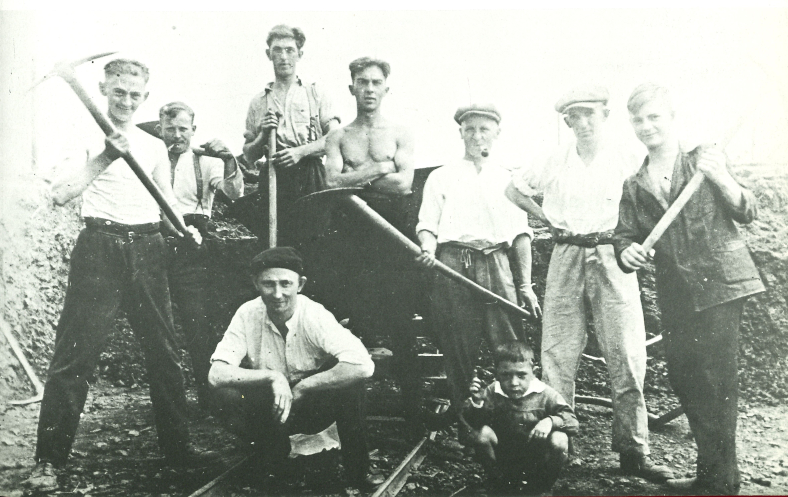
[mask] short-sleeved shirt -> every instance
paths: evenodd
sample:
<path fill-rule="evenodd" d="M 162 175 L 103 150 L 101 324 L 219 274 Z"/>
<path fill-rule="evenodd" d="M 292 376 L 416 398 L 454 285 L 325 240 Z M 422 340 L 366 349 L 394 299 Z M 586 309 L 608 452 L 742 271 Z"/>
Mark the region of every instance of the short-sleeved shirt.
<path fill-rule="evenodd" d="M 432 172 L 426 181 L 416 231 L 429 231 L 436 236 L 438 243 L 458 242 L 480 250 L 504 243 L 511 245 L 514 239 L 521 234 L 533 236 L 526 213 L 517 207 L 505 197 L 505 191 L 511 179 L 511 172 L 492 160 L 483 164 L 479 173 L 473 162 L 462 159 L 439 168 Z"/>
<path fill-rule="evenodd" d="M 156 202 L 123 158 L 114 161 L 101 173 L 93 181 L 83 193 L 82 216 L 107 219 L 118 223 L 130 225 L 160 222 L 160 208 Z M 150 178 L 157 167 L 167 167 L 168 160 L 166 150 L 160 141 L 134 126 L 128 131 L 123 132 L 129 142 L 131 153 Z M 99 155 L 105 148 L 104 140 L 98 133 L 89 148 L 84 151 L 84 156 L 71 158 L 72 162 L 87 161 Z"/>
<path fill-rule="evenodd" d="M 314 141 L 327 133 L 330 120 L 340 121 L 339 116 L 334 113 L 329 99 L 318 87 L 315 83 L 304 85 L 299 78 L 296 84 L 291 85 L 287 93 L 284 104 L 273 97 L 273 82 L 269 83 L 263 92 L 256 95 L 250 102 L 246 122 L 246 130 L 256 136 L 269 108 L 281 114 L 277 131 L 277 147 L 282 148 L 290 148 L 300 146 Z M 319 115 L 320 136 L 313 127 L 319 123 L 312 123 L 311 116 Z M 309 92 L 313 92 L 318 109 L 312 109 Z"/>
<path fill-rule="evenodd" d="M 586 165 L 578 155 L 576 141 L 572 142 L 559 149 L 547 160 L 533 167 L 525 167 L 513 173 L 513 185 L 523 194 L 529 196 L 544 194 L 542 208 L 545 216 L 554 227 L 567 230 L 575 234 L 584 234 L 614 230 L 618 221 L 618 208 L 624 181 L 637 171 L 641 160 L 636 154 L 624 148 L 603 142 L 591 164 Z"/>
<path fill-rule="evenodd" d="M 243 304 L 235 314 L 225 334 L 211 358 L 211 362 L 222 361 L 234 366 L 240 366 L 246 358 L 249 369 L 269 369 L 283 373 L 291 382 L 299 380 L 312 374 L 333 360 L 362 366 L 371 375 L 374 370 L 374 363 L 361 341 L 335 320 L 333 315 L 321 305 L 299 294 L 294 315 L 286 324 L 288 331 L 285 339 L 268 316 L 265 305 L 260 297 Z"/>
<path fill-rule="evenodd" d="M 174 172 L 173 183 L 173 190 L 176 200 L 176 207 L 181 214 L 200 214 L 211 217 L 213 201 L 216 189 L 221 189 L 232 199 L 240 197 L 243 193 L 243 178 L 238 169 L 228 178 L 224 179 L 224 160 L 215 157 L 199 156 L 199 162 L 202 178 L 202 194 L 198 198 L 196 173 L 194 166 L 194 153 L 190 149 L 179 156 Z"/>

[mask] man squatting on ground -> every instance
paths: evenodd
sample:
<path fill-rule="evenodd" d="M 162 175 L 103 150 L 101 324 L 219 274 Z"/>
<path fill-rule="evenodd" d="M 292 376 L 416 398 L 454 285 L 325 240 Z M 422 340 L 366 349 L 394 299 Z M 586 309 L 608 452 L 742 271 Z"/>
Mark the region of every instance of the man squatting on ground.
<path fill-rule="evenodd" d="M 727 167 L 725 155 L 717 148 L 701 146 L 688 153 L 682 152 L 675 130 L 673 108 L 667 89 L 648 83 L 634 89 L 627 104 L 635 134 L 647 146 L 648 154 L 639 172 L 625 181 L 614 240 L 616 255 L 622 270 L 632 272 L 644 266 L 651 258 L 641 244 L 696 171 L 701 171 L 707 178 L 654 247 L 657 293 L 664 329 L 663 338 L 670 382 L 686 414 L 698 448 L 697 477 L 668 481 L 671 488 L 697 493 L 738 494 L 740 482 L 735 443 L 736 435 L 738 388 L 737 366 L 739 326 L 746 297 L 762 292 L 764 288 L 746 245 L 733 221 L 747 225 L 756 218 L 756 199 L 752 193 L 738 184 Z"/>
<path fill-rule="evenodd" d="M 360 340 L 337 322 L 333 315 L 321 305 L 300 294 L 307 280 L 303 273 L 303 262 L 297 251 L 290 247 L 275 247 L 258 254 L 251 262 L 252 282 L 261 296 L 239 307 L 212 358 L 209 381 L 215 388 L 213 406 L 216 416 L 267 464 L 275 468 L 286 459 L 291 449 L 289 435 L 296 433 L 319 433 L 336 420 L 346 477 L 353 486 L 369 489 L 374 477 L 367 478 L 369 459 L 367 448 L 364 403 L 364 380 L 373 375 L 374 363 Z"/>
<path fill-rule="evenodd" d="M 330 132 L 326 139 L 326 183 L 329 188 L 346 187 L 365 187 L 359 195 L 367 204 L 401 232 L 409 233 L 406 204 L 414 178 L 413 161 L 414 139 L 405 127 L 387 120 L 381 113 L 381 104 L 389 89 L 387 82 L 391 67 L 385 61 L 364 57 L 351 61 L 349 66 L 352 83 L 348 89 L 356 101 L 357 115 L 354 121 L 346 126 Z M 341 216 L 333 216 L 334 227 L 343 240 L 342 250 L 350 252 L 354 267 L 338 273 L 340 280 L 350 280 L 350 284 L 345 286 L 350 294 L 343 292 L 341 296 L 350 301 L 351 327 L 357 335 L 367 338 L 375 335 L 392 337 L 391 344 L 394 359 L 394 368 L 406 399 L 406 416 L 410 421 L 419 412 L 414 397 L 420 381 L 415 372 L 415 340 L 410 321 L 414 313 L 414 306 L 409 303 L 413 285 L 411 277 L 412 260 L 405 251 L 380 234 L 378 226 L 344 210 Z M 333 288 L 339 288 L 343 282 L 337 281 Z"/>
<path fill-rule="evenodd" d="M 674 476 L 668 468 L 652 464 L 649 458 L 647 412 L 643 394 L 646 366 L 645 330 L 637 277 L 619 270 L 612 244 L 612 235 L 618 219 L 618 203 L 623 182 L 637 168 L 638 159 L 604 137 L 604 125 L 609 113 L 607 106 L 608 92 L 605 88 L 588 87 L 571 90 L 554 105 L 577 139 L 557 151 L 544 163 L 514 176 L 506 194 L 513 202 L 550 227 L 555 244 L 551 257 L 546 281 L 541 358 L 544 381 L 559 392 L 574 407 L 575 377 L 587 340 L 586 306 L 590 305 L 597 339 L 607 364 L 612 386 L 613 407 L 612 450 L 620 454 L 620 467 L 624 472 L 659 482 Z M 530 198 L 540 193 L 545 196 L 541 208 Z"/>
<path fill-rule="evenodd" d="M 160 109 L 158 130 L 168 151 L 172 187 L 178 211 L 183 214 L 185 223 L 198 229 L 204 239 L 207 233 L 207 225 L 211 216 L 215 191 L 220 190 L 232 201 L 243 195 L 243 177 L 238 168 L 236 160 L 225 144 L 216 138 L 202 145 L 207 153 L 215 155 L 224 154 L 226 159 L 197 155 L 192 151 L 191 140 L 196 130 L 194 123 L 194 111 L 183 102 L 171 102 Z M 195 247 L 191 243 L 176 236 L 166 236 L 168 250 L 167 269 L 171 299 L 178 312 L 192 364 L 200 408 L 208 409 L 209 390 L 207 381 L 210 359 L 217 342 L 212 335 L 206 313 L 209 283 L 207 268 L 209 259 L 208 248 L 205 244 Z"/>
<path fill-rule="evenodd" d="M 528 495 L 549 494 L 568 458 L 568 435 L 578 435 L 579 424 L 572 409 L 558 393 L 535 377 L 533 371 L 533 350 L 520 340 L 501 343 L 493 352 L 497 380 L 486 387 L 475 377 L 470 387 L 471 397 L 465 401 L 460 416 L 460 421 L 471 434 L 470 440 L 494 490 L 522 492 Z"/>
<path fill-rule="evenodd" d="M 54 354 L 50 364 L 40 412 L 36 453 L 37 464 L 27 482 L 32 491 L 51 491 L 58 487 L 53 467 L 64 466 L 71 448 L 97 361 L 109 338 L 118 310 L 122 307 L 143 349 L 159 443 L 168 463 L 175 465 L 195 464 L 200 456 L 189 444 L 186 401 L 182 373 L 179 366 L 166 270 L 166 246 L 160 231 L 160 208 L 120 155 L 131 150 L 145 171 L 159 187 L 170 204 L 175 207 L 168 166 L 160 142 L 132 125 L 133 114 L 147 98 L 148 68 L 135 60 L 116 59 L 104 66 L 105 80 L 99 83 L 101 94 L 107 98 L 107 115 L 119 132 L 100 140 L 98 133 L 79 159 L 64 165 L 52 184 L 53 201 L 60 206 L 82 194 L 82 216 L 86 225 L 79 235 L 71 255 L 69 280 L 64 305 L 57 328 Z M 199 232 L 190 226 L 191 235 L 198 244 L 201 240 Z"/>
<path fill-rule="evenodd" d="M 531 285 L 531 239 L 533 235 L 526 214 L 507 201 L 504 192 L 510 180 L 510 172 L 504 167 L 505 163 L 493 154 L 493 145 L 500 132 L 501 115 L 493 105 L 472 105 L 458 109 L 454 116 L 465 148 L 465 157 L 432 172 L 426 182 L 416 230 L 423 253 L 415 260 L 426 267 L 431 267 L 438 260 L 489 290 L 514 302 L 520 301 L 533 316 L 540 317 L 541 311 Z M 466 398 L 483 337 L 492 350 L 502 343 L 524 337 L 519 317 L 509 316 L 497 303 L 484 301 L 467 288 L 440 274 L 436 274 L 431 297 L 431 314 L 445 360 L 453 407 L 458 410 Z M 460 441 L 465 442 L 466 431 L 460 430 Z"/>
<path fill-rule="evenodd" d="M 339 126 L 340 118 L 333 111 L 328 97 L 320 91 L 316 83 L 304 84 L 296 74 L 296 66 L 303 54 L 305 35 L 301 29 L 278 24 L 268 33 L 266 54 L 273 66 L 275 81 L 267 84 L 264 91 L 255 96 L 250 103 L 246 121 L 245 143 L 242 150 L 249 165 L 266 155 L 269 131 L 275 130 L 277 138 L 277 151 L 271 160 L 277 169 L 277 192 L 279 245 L 294 244 L 299 221 L 292 203 L 302 196 L 324 188 L 324 177 L 322 160 L 325 144 L 325 134 Z M 268 176 L 261 173 L 261 178 Z"/>

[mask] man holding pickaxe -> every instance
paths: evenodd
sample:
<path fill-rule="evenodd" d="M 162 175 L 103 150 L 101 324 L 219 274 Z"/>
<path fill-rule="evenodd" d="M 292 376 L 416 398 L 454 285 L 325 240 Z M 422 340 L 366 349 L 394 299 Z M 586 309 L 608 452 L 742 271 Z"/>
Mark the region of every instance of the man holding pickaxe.
<path fill-rule="evenodd" d="M 113 328 L 118 309 L 122 307 L 143 348 L 159 444 L 169 464 L 180 466 L 195 463 L 211 455 L 198 453 L 189 443 L 183 376 L 179 367 L 165 265 L 165 245 L 159 229 L 161 207 L 183 234 L 188 233 L 198 245 L 202 239 L 195 228 L 185 229 L 181 216 L 173 211 L 174 200 L 170 183 L 168 165 L 160 143 L 135 127 L 131 121 L 134 113 L 147 97 L 148 68 L 135 60 L 115 59 L 105 66 L 105 81 L 99 83 L 101 94 L 107 98 L 108 120 L 91 101 L 71 71 L 56 70 L 75 90 L 107 134 L 106 140 L 94 139 L 78 162 L 68 164 L 53 182 L 52 191 L 55 204 L 62 205 L 82 194 L 82 216 L 86 224 L 72 253 L 68 288 L 56 335 L 55 348 L 41 405 L 36 453 L 37 464 L 27 482 L 29 490 L 47 493 L 58 488 L 54 469 L 65 464 L 72 446 L 96 364 Z"/>
<path fill-rule="evenodd" d="M 698 448 L 697 477 L 667 481 L 670 488 L 693 493 L 717 495 L 738 494 L 740 482 L 736 453 L 736 437 L 738 386 L 737 368 L 738 336 L 743 306 L 747 297 L 765 291 L 759 275 L 735 223 L 747 224 L 755 220 L 757 207 L 755 196 L 735 180 L 727 166 L 725 154 L 716 147 L 700 146 L 688 153 L 682 151 L 675 131 L 674 114 L 668 90 L 658 85 L 648 83 L 635 88 L 627 104 L 634 132 L 648 149 L 648 156 L 639 171 L 625 182 L 614 239 L 615 252 L 621 269 L 628 273 L 636 271 L 653 259 L 656 269 L 657 292 L 670 382 L 686 414 Z M 689 199 L 659 240 L 651 251 L 652 231 L 684 197 Z M 696 192 L 692 192 L 696 172 L 704 174 Z"/>
<path fill-rule="evenodd" d="M 305 84 L 297 76 L 296 67 L 302 56 L 305 36 L 300 28 L 277 24 L 268 34 L 266 54 L 274 67 L 275 81 L 267 85 L 264 91 L 255 96 L 249 105 L 244 136 L 246 140 L 243 150 L 247 163 L 253 164 L 269 152 L 272 165 L 277 168 L 275 187 L 278 209 L 279 244 L 292 244 L 298 228 L 298 219 L 292 205 L 295 200 L 304 195 L 324 188 L 322 157 L 325 149 L 325 136 L 329 131 L 338 127 L 340 119 L 333 111 L 330 101 L 315 83 Z M 273 131 L 276 136 L 274 150 L 270 150 L 269 135 Z"/>
<path fill-rule="evenodd" d="M 207 234 L 207 225 L 211 217 L 215 192 L 220 191 L 232 201 L 243 195 L 243 177 L 239 170 L 236 159 L 223 142 L 217 139 L 210 140 L 197 149 L 192 149 L 191 142 L 196 130 L 194 123 L 194 111 L 184 102 L 171 102 L 160 109 L 157 129 L 166 147 L 171 168 L 171 182 L 178 209 L 183 215 L 186 224 L 197 228 L 204 238 Z M 192 360 L 192 368 L 197 388 L 198 404 L 204 411 L 209 408 L 208 372 L 210 367 L 210 358 L 217 342 L 212 336 L 206 312 L 208 297 L 208 248 L 205 244 L 195 247 L 188 241 L 167 232 L 166 240 L 168 247 L 168 276 L 171 299 L 178 311 L 186 340 L 186 347 Z"/>

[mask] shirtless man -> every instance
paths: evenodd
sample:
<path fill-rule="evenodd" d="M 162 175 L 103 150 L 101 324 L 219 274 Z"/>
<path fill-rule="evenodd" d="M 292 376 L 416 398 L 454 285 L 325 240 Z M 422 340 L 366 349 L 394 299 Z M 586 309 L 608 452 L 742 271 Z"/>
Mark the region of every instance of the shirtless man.
<path fill-rule="evenodd" d="M 386 61 L 364 57 L 353 61 L 349 66 L 352 80 L 349 90 L 356 100 L 357 116 L 353 123 L 329 133 L 326 140 L 326 183 L 329 188 L 346 187 L 362 187 L 366 190 L 359 195 L 376 211 L 399 230 L 412 237 L 416 236 L 412 229 L 408 230 L 405 205 L 413 183 L 413 138 L 405 128 L 384 118 L 379 107 L 388 90 L 387 81 L 391 68 Z M 414 313 L 413 282 L 408 280 L 408 271 L 413 269 L 411 258 L 402 250 L 381 237 L 376 227 L 367 220 L 353 218 L 354 212 L 345 212 L 334 220 L 348 262 L 348 271 L 341 271 L 338 283 L 351 293 L 351 326 L 356 333 L 368 339 L 377 336 L 390 337 L 395 366 L 405 397 L 406 417 L 414 419 L 418 411 L 418 379 L 408 372 L 416 370 L 411 363 L 415 358 L 415 337 L 411 332 L 411 319 Z M 348 273 L 358 275 L 353 282 L 346 281 Z M 349 296 L 334 285 L 334 293 Z"/>
<path fill-rule="evenodd" d="M 413 139 L 404 127 L 391 123 L 381 115 L 380 108 L 383 97 L 388 93 L 387 78 L 390 72 L 390 65 L 385 61 L 364 57 L 354 60 L 350 65 L 352 83 L 348 88 L 357 101 L 357 118 L 347 126 L 330 132 L 326 140 L 326 183 L 329 188 L 362 186 L 374 191 L 396 195 L 410 194 L 413 177 Z"/>

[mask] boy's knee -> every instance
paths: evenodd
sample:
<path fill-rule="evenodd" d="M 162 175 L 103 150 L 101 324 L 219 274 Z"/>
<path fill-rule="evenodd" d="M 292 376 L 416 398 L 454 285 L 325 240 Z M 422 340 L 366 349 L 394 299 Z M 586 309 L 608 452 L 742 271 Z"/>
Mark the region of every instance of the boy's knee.
<path fill-rule="evenodd" d="M 558 455 L 565 458 L 568 455 L 569 439 L 566 433 L 558 431 L 552 431 L 548 438 L 548 445 L 550 453 Z"/>
<path fill-rule="evenodd" d="M 488 426 L 483 426 L 475 438 L 476 445 L 483 445 L 494 446 L 498 444 L 498 438 L 494 430 Z"/>

